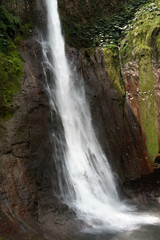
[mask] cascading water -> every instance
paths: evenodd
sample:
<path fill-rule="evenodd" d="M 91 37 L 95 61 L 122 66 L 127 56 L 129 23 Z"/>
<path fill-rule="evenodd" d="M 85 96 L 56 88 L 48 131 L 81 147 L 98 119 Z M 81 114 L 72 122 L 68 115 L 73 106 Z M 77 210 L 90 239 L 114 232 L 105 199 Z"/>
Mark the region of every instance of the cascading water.
<path fill-rule="evenodd" d="M 85 221 L 91 226 L 96 229 L 101 228 L 107 228 L 117 230 L 121 230 L 135 226 L 139 224 L 153 223 L 157 221 L 157 218 L 146 216 L 136 216 L 130 213 L 132 209 L 124 205 L 119 199 L 113 176 L 107 160 L 96 138 L 92 125 L 91 115 L 87 104 L 83 87 L 83 79 L 77 79 L 76 70 L 72 71 L 65 54 L 65 46 L 61 31 L 60 21 L 57 9 L 57 0 L 46 0 L 46 3 L 48 15 L 48 41 L 42 43 L 43 51 L 46 65 L 52 72 L 54 84 L 48 84 L 47 88 L 50 98 L 51 107 L 54 111 L 57 110 L 61 118 L 64 132 L 65 142 L 63 153 L 64 162 L 61 162 L 62 169 L 62 173 L 58 174 L 59 185 L 63 201 L 76 212 L 77 216 Z M 61 145 L 61 141 L 59 139 L 59 145 Z"/>

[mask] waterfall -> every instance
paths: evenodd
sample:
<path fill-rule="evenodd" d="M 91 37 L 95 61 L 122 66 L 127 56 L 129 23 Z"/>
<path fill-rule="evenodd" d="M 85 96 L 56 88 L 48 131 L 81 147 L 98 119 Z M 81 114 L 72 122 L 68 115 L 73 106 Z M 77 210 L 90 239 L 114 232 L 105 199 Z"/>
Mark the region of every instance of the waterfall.
<path fill-rule="evenodd" d="M 53 141 L 57 141 L 64 157 L 57 156 L 62 159 L 61 164 L 61 169 L 59 169 L 58 177 L 61 199 L 71 208 L 76 212 L 78 218 L 82 219 L 94 229 L 100 229 L 104 228 L 122 230 L 143 223 L 153 223 L 157 220 L 153 217 L 145 216 L 136 216 L 130 213 L 132 209 L 120 201 L 114 180 L 108 161 L 101 148 L 96 137 L 92 124 L 91 114 L 86 100 L 82 77 L 78 77 L 75 69 L 71 69 L 71 65 L 66 57 L 64 40 L 61 31 L 61 27 L 57 7 L 57 0 L 46 0 L 46 4 L 48 16 L 48 39 L 42 43 L 45 66 L 45 70 L 49 69 L 51 73 L 50 81 L 47 86 L 52 110 L 57 112 L 61 119 L 64 135 L 64 143 L 62 144 L 61 135 L 58 140 L 53 133 L 52 135 Z"/>

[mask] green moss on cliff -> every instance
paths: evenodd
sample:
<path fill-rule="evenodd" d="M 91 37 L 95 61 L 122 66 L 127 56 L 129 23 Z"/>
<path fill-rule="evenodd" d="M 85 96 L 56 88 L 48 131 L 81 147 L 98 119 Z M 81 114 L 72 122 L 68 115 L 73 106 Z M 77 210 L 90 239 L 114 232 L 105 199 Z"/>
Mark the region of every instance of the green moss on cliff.
<path fill-rule="evenodd" d="M 152 42 L 155 34 L 160 30 L 160 14 L 159 16 L 160 8 L 160 3 L 152 3 L 144 7 L 139 11 L 136 14 L 132 24 L 130 25 L 130 29 L 123 43 L 123 47 L 121 51 L 121 54 L 124 62 L 127 62 L 135 59 L 140 58 L 144 55 L 150 55 L 153 45 L 152 47 Z M 157 36 L 157 39 L 159 39 L 159 36 Z"/>
<path fill-rule="evenodd" d="M 1 52 L 0 55 L 0 63 L 1 67 L 0 72 L 0 116 L 6 117 L 6 115 L 10 115 L 12 111 L 11 105 L 14 94 L 19 90 L 20 85 L 19 81 L 21 77 L 23 72 L 22 71 L 23 65 L 21 57 L 15 45 L 14 45 L 12 41 L 9 46 L 8 54 L 7 55 Z"/>
<path fill-rule="evenodd" d="M 108 80 L 109 78 L 112 87 L 117 90 L 118 96 L 117 100 L 118 100 L 120 106 L 124 109 L 125 93 L 123 82 L 123 80 L 121 76 L 121 73 L 119 61 L 119 55 L 118 50 L 116 46 L 112 45 L 112 48 L 111 46 L 104 48 L 105 64 L 106 71 L 108 75 Z"/>
<path fill-rule="evenodd" d="M 20 80 L 23 74 L 23 62 L 19 52 L 19 50 L 22 40 L 30 37 L 33 33 L 33 29 L 35 20 L 38 25 L 39 21 L 38 12 L 35 7 L 36 1 L 26 1 L 24 5 L 15 0 L 13 1 L 3 1 L 4 6 L 0 6 L 0 66 L 1 64 L 0 73 L 0 117 L 4 119 L 4 120 L 8 120 L 13 114 L 14 110 L 13 111 L 12 101 L 15 94 L 19 90 L 20 86 Z"/>
<path fill-rule="evenodd" d="M 160 54 L 160 32 L 156 37 L 157 50 Z"/>
<path fill-rule="evenodd" d="M 20 86 L 20 82 L 19 82 L 22 75 L 22 71 L 23 67 L 22 59 L 19 52 L 17 46 L 15 45 L 16 42 L 16 44 L 20 43 L 21 38 L 18 34 L 15 39 L 15 43 L 14 44 L 14 36 L 16 31 L 18 31 L 18 27 L 20 23 L 19 19 L 15 16 L 7 11 L 4 7 L 5 6 L 1 6 L 0 9 L 1 16 L 0 17 L 0 28 L 1 32 L 0 39 L 0 67 L 1 65 L 0 72 L 0 117 L 2 117 L 6 120 L 8 120 L 11 115 L 12 117 L 13 111 L 12 107 L 11 105 L 14 94 L 17 92 Z"/>
<path fill-rule="evenodd" d="M 153 93 L 154 81 L 151 60 L 150 56 L 146 55 L 140 59 L 139 66 L 139 75 L 140 81 L 139 79 L 140 96 L 141 116 L 142 126 L 144 134 L 145 133 L 147 149 L 148 155 L 151 161 L 152 163 L 158 151 L 158 143 L 157 128 L 156 124 L 157 120 L 156 110 L 154 92 Z"/>
<path fill-rule="evenodd" d="M 113 46 L 112 48 L 104 48 L 105 61 L 106 65 L 106 69 L 109 79 L 111 82 L 112 86 L 116 89 L 117 89 L 120 94 L 120 95 L 124 95 L 124 89 L 123 82 L 120 71 L 119 59 L 118 48 Z"/>
<path fill-rule="evenodd" d="M 139 65 L 139 88 L 140 96 L 141 118 L 141 124 L 145 137 L 148 155 L 152 163 L 158 151 L 158 137 L 157 122 L 156 103 L 154 93 L 154 79 L 152 65 L 152 60 L 153 50 L 157 47 L 156 52 L 160 46 L 160 14 L 159 16 L 160 8 L 160 2 L 156 2 L 148 5 L 144 7 L 136 14 L 132 24 L 130 25 L 130 29 L 123 44 L 123 47 L 121 51 L 121 54 L 123 62 L 124 63 L 131 61 L 137 61 Z"/>

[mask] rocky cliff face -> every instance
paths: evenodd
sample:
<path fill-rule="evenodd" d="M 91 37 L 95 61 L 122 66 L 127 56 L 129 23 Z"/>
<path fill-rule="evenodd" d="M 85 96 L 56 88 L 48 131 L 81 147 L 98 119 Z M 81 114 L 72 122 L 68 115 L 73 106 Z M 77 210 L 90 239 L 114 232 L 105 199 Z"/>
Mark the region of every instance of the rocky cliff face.
<path fill-rule="evenodd" d="M 156 14 L 157 9 L 159 9 L 159 5 L 150 4 L 145 9 L 139 10 L 124 42 L 120 50 L 113 44 L 103 48 L 87 48 L 76 51 L 72 49 L 72 52 L 76 52 L 75 57 L 73 53 L 71 58 L 74 58 L 78 68 L 82 72 L 86 85 L 86 92 L 90 102 L 93 120 L 99 139 L 102 144 L 110 162 L 120 178 L 124 180 L 131 179 L 135 179 L 154 170 L 154 160 L 159 150 L 159 69 L 159 18 Z"/>
<path fill-rule="evenodd" d="M 54 160 L 54 150 L 50 140 L 50 128 L 56 133 L 60 123 L 56 115 L 52 112 L 53 121 L 51 121 L 51 116 L 48 96 L 46 90 L 46 82 L 43 70 L 42 61 L 43 61 L 41 44 L 38 39 L 39 34 L 38 27 L 32 24 L 31 27 L 27 28 L 27 34 L 21 37 L 19 47 L 15 50 L 20 52 L 23 63 L 23 72 L 17 80 L 18 86 L 15 91 L 11 93 L 10 101 L 6 104 L 0 104 L 0 215 L 0 227 L 7 226 L 1 234 L 5 239 L 5 232 L 13 237 L 19 235 L 24 239 L 32 238 L 36 235 L 35 239 L 43 239 L 42 235 L 37 235 L 37 232 L 50 231 L 62 236 L 62 239 L 68 231 L 72 232 L 76 225 L 75 217 L 73 213 L 69 211 L 68 207 L 60 202 L 55 196 L 56 187 L 56 170 Z M 24 15 L 28 11 L 30 15 L 30 5 L 28 1 L 25 9 L 25 2 L 21 1 L 14 2 L 4 2 L 5 7 L 10 11 L 10 9 L 15 9 L 16 15 L 20 17 L 24 24 L 29 24 Z M 41 18 L 41 30 L 42 36 L 46 28 L 46 16 L 44 17 L 45 10 L 43 2 L 37 1 L 32 10 L 39 13 L 37 22 Z M 0 90 L 7 100 L 9 91 Z M 20 15 L 19 9 L 25 13 Z M 23 234 L 27 232 L 27 236 Z"/>
<path fill-rule="evenodd" d="M 33 32 L 33 27 L 32 30 L 28 29 L 27 39 L 25 39 L 23 35 L 21 41 L 19 48 L 23 63 L 23 74 L 19 80 L 19 87 L 17 93 L 14 93 L 9 109 L 11 109 L 11 114 L 5 111 L 2 115 L 3 107 L 2 103 L 0 114 L 0 208 L 5 216 L 5 224 L 11 226 L 10 229 L 14 229 L 13 233 L 20 231 L 26 231 L 33 232 L 29 225 L 35 229 L 38 223 L 39 209 L 40 203 L 43 199 L 45 195 L 53 197 L 52 190 L 53 177 L 51 177 L 53 168 L 51 154 L 51 147 L 49 139 L 50 112 L 47 95 L 45 91 L 45 81 L 42 66 L 42 54 L 41 47 L 37 40 L 37 36 L 31 36 L 30 32 Z M 8 9 L 15 9 L 16 13 L 26 25 L 25 15 L 29 10 L 29 13 L 37 11 L 41 8 L 41 17 L 43 13 L 42 8 L 39 1 L 38 4 L 32 1 L 31 5 L 34 3 L 37 7 L 30 10 L 30 2 L 19 1 L 11 2 L 3 2 Z M 0 221 L 0 224 L 3 225 L 4 216 Z M 7 231 L 13 232 L 8 229 Z"/>
<path fill-rule="evenodd" d="M 136 117 L 134 110 L 138 115 L 139 108 L 138 104 L 135 100 L 134 106 L 130 104 L 130 100 L 125 100 L 122 76 L 120 73 L 120 67 L 115 64 L 115 58 L 118 62 L 118 52 L 114 48 L 113 51 L 106 49 L 85 49 L 78 51 L 72 48 L 68 50 L 71 59 L 77 66 L 77 68 L 83 76 L 85 83 L 86 94 L 91 110 L 93 119 L 93 123 L 96 133 L 101 144 L 114 171 L 122 182 L 128 179 L 135 179 L 142 174 L 150 173 L 151 169 L 149 165 L 144 137 L 140 123 Z M 127 70 L 123 72 L 125 83 L 127 87 L 127 94 L 131 97 L 128 91 L 129 77 L 126 79 Z M 129 69 L 132 78 L 136 75 Z M 131 83 L 134 89 L 135 78 Z"/>
<path fill-rule="evenodd" d="M 77 68 L 84 78 L 87 95 L 93 118 L 93 123 L 98 137 L 113 169 L 117 174 L 121 181 L 126 181 L 140 178 L 142 175 L 151 173 L 154 169 L 154 160 L 159 150 L 159 58 L 159 26 L 160 20 L 157 11 L 160 5 L 153 3 L 138 11 L 127 35 L 120 48 L 112 44 L 102 48 L 82 48 L 78 50 L 73 48 L 68 50 L 69 56 L 75 64 Z"/>
<path fill-rule="evenodd" d="M 116 176 L 117 181 L 121 183 L 139 178 L 144 174 L 152 173 L 154 159 L 159 149 L 160 127 L 160 113 L 159 78 L 160 64 L 159 55 L 160 51 L 159 18 L 153 28 L 150 23 L 145 29 L 150 28 L 150 35 L 145 35 L 147 39 L 145 47 L 137 50 L 136 36 L 141 36 L 140 27 L 134 26 L 134 30 L 127 37 L 120 50 L 114 45 L 103 47 L 77 49 L 67 45 L 66 50 L 68 56 L 84 79 L 85 88 L 93 119 L 93 124 L 98 138 Z M 24 65 L 19 90 L 14 96 L 11 106 L 12 114 L 6 118 L 0 117 L 0 209 L 10 221 L 20 227 L 22 231 L 32 231 L 29 225 L 38 229 L 39 224 L 47 231 L 61 232 L 65 235 L 73 225 L 73 220 L 68 221 L 68 217 L 75 215 L 69 211 L 67 207 L 61 204 L 54 196 L 56 188 L 56 170 L 54 164 L 54 150 L 51 144 L 49 134 L 51 127 L 57 133 L 59 123 L 55 114 L 53 123 L 51 119 L 48 97 L 45 90 L 45 80 L 42 65 L 42 53 L 40 44 L 36 40 L 38 34 L 22 39 L 19 49 Z M 66 20 L 84 24 L 94 19 L 97 3 L 92 1 L 65 1 L 59 0 L 59 5 L 61 17 Z M 37 21 L 42 24 L 45 33 L 44 3 L 40 1 L 20 1 L 1 1 L 9 9 L 14 9 L 17 15 L 25 22 L 34 10 L 35 19 L 39 16 Z M 101 1 L 98 8 L 97 18 L 106 16 L 110 12 L 115 11 L 118 1 Z M 14 224 L 14 231 L 18 231 Z"/>
<path fill-rule="evenodd" d="M 49 169 L 50 161 L 50 145 L 48 135 L 49 130 L 48 125 L 50 113 L 47 103 L 48 101 L 44 92 L 44 83 L 42 75 L 41 66 L 40 46 L 33 40 L 27 40 L 22 42 L 21 53 L 23 58 L 25 75 L 21 80 L 21 86 L 19 92 L 16 94 L 12 103 L 14 111 L 13 115 L 9 120 L 1 119 L 0 124 L 1 141 L 0 142 L 0 157 L 1 169 L 0 173 L 1 177 L 0 189 L 1 195 L 1 206 L 4 212 L 12 218 L 16 218 L 19 223 L 19 218 L 28 222 L 31 216 L 37 218 L 38 210 L 38 193 L 42 188 L 45 189 L 46 179 L 49 178 L 50 173 L 45 170 L 47 164 Z"/>
<path fill-rule="evenodd" d="M 126 85 L 126 89 L 132 112 L 135 118 L 139 124 L 142 130 L 144 147 L 145 157 L 147 160 L 151 169 L 152 169 L 155 156 L 159 150 L 159 83 L 159 24 L 160 20 L 156 13 L 153 9 L 154 4 L 152 4 L 137 13 L 137 21 L 133 21 L 133 28 L 128 34 L 127 38 L 127 42 L 125 46 L 122 50 L 123 64 L 124 64 L 123 71 L 124 76 Z M 159 8 L 159 3 L 155 7 Z"/>

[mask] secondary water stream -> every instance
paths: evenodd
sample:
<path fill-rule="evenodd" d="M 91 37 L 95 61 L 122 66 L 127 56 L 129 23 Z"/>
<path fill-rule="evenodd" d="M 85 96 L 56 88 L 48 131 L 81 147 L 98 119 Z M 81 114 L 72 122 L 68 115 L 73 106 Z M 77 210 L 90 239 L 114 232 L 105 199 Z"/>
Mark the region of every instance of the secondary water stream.
<path fill-rule="evenodd" d="M 114 180 L 114 178 L 107 160 L 97 140 L 92 124 L 91 114 L 86 99 L 83 84 L 83 79 L 79 77 L 75 69 L 72 69 L 70 64 L 66 57 L 65 50 L 65 45 L 63 37 L 61 33 L 61 27 L 57 7 L 57 0 L 46 0 L 46 4 L 48 16 L 48 37 L 47 41 L 42 43 L 45 62 L 45 69 L 50 69 L 50 79 L 48 83 L 47 88 L 50 98 L 51 108 L 58 113 L 62 121 L 64 140 L 62 144 L 62 137 L 57 140 L 54 134 L 52 134 L 53 142 L 58 140 L 59 148 L 63 147 L 62 151 L 63 155 L 60 169 L 58 169 L 58 178 L 60 193 L 60 198 L 71 208 L 76 212 L 78 218 L 82 219 L 96 231 L 106 230 L 110 232 L 113 230 L 119 231 L 135 229 L 138 225 L 153 224 L 157 222 L 158 218 L 149 215 L 140 215 L 134 214 L 133 209 L 120 201 Z"/>

